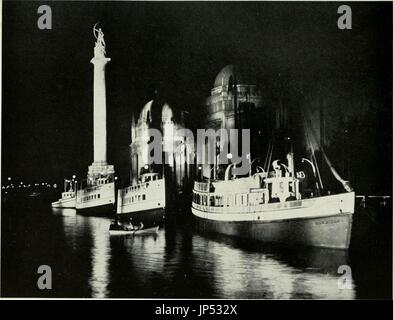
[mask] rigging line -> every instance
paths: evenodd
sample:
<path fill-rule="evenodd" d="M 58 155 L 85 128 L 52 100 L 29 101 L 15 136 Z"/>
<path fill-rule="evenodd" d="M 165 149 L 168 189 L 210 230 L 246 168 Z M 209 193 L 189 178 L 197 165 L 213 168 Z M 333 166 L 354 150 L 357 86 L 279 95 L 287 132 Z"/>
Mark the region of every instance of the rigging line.
<path fill-rule="evenodd" d="M 269 156 L 272 143 L 272 138 L 271 136 L 269 143 L 267 152 L 264 163 L 264 169 L 266 169 L 267 161 L 268 163 L 268 158 Z"/>
<path fill-rule="evenodd" d="M 271 136 L 269 143 L 267 152 L 264 163 L 264 167 L 263 167 L 265 171 L 268 171 L 268 167 L 267 166 L 269 162 L 269 158 L 272 151 L 274 134 L 272 131 Z"/>
<path fill-rule="evenodd" d="M 271 153 L 272 145 L 272 141 L 270 141 L 268 148 L 267 154 L 265 159 L 264 166 L 264 170 L 266 171 L 268 169 L 267 166 L 269 162 L 269 158 Z"/>
<path fill-rule="evenodd" d="M 323 155 L 324 157 L 326 162 L 330 168 L 333 175 L 343 186 L 345 190 L 349 192 L 353 191 L 352 187 L 350 187 L 349 183 L 343 179 L 342 178 L 337 172 L 332 165 L 330 161 L 327 157 L 325 153 L 323 151 Z"/>
<path fill-rule="evenodd" d="M 273 145 L 272 143 L 271 149 L 270 151 L 268 160 L 266 170 L 264 171 L 269 172 L 270 164 L 271 166 L 271 161 L 273 150 Z"/>
<path fill-rule="evenodd" d="M 267 152 L 264 163 L 264 170 L 266 167 L 267 161 L 270 150 L 271 144 L 271 140 L 269 143 Z"/>
<path fill-rule="evenodd" d="M 274 137 L 275 139 L 274 132 L 272 135 L 271 146 L 268 159 L 267 166 L 265 171 L 268 172 L 269 172 L 269 170 L 271 163 L 272 156 L 274 148 Z"/>
<path fill-rule="evenodd" d="M 316 177 L 314 178 L 318 179 L 319 185 L 321 189 L 323 189 L 323 185 L 317 161 L 315 155 L 315 151 L 313 145 L 309 136 L 309 132 L 310 126 L 306 120 L 305 116 L 302 109 L 302 116 L 305 129 L 305 134 L 307 142 L 311 150 L 311 157 L 316 169 Z M 314 137 L 315 139 L 315 134 Z"/>
<path fill-rule="evenodd" d="M 330 161 L 326 154 L 324 149 L 322 145 L 321 146 L 315 138 L 317 144 L 320 149 L 324 159 L 329 167 L 333 175 L 343 186 L 346 191 L 351 192 L 353 191 L 353 189 L 349 184 L 349 182 L 344 180 L 338 173 L 333 166 Z M 316 136 L 314 129 L 310 126 L 310 130 L 314 137 Z M 318 171 L 318 166 L 317 169 Z"/>
<path fill-rule="evenodd" d="M 314 160 L 317 173 L 317 174 L 319 181 L 321 189 L 322 190 L 324 189 L 320 173 L 317 160 L 315 155 L 313 152 L 313 158 Z"/>

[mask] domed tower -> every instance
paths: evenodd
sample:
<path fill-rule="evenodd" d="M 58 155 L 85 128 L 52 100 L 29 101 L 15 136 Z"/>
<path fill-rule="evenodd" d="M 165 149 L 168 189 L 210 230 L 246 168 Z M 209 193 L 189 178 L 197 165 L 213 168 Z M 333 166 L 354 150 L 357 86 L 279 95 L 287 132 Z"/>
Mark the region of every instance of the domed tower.
<path fill-rule="evenodd" d="M 261 94 L 252 75 L 233 65 L 226 65 L 217 75 L 214 82 L 214 86 L 211 90 L 211 95 L 207 100 L 207 116 L 205 124 L 206 128 L 221 129 L 219 128 L 230 129 L 243 127 L 247 127 L 247 120 L 245 114 L 249 108 L 261 108 L 262 100 Z"/>
<path fill-rule="evenodd" d="M 160 103 L 151 99 L 141 110 L 137 123 L 131 122 L 131 137 L 130 152 L 131 168 L 130 177 L 132 184 L 138 180 L 141 173 L 149 162 L 149 141 L 153 138 L 148 130 L 153 128 L 159 130 L 162 136 L 162 151 L 167 156 L 163 156 L 162 163 L 168 172 L 165 173 L 167 179 L 176 181 L 178 187 L 182 185 L 185 176 L 189 170 L 186 163 L 186 159 L 185 155 L 178 152 L 179 145 L 184 144 L 184 136 L 177 136 L 177 130 L 181 128 L 181 125 L 175 122 L 172 108 L 166 103 Z M 154 169 L 158 169 L 156 164 Z M 152 169 L 150 165 L 148 170 Z"/>

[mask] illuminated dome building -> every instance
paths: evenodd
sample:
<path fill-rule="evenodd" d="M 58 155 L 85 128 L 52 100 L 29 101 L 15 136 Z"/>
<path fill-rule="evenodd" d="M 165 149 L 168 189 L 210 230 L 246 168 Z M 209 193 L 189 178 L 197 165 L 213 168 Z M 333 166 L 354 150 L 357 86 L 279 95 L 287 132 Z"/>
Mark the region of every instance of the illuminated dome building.
<path fill-rule="evenodd" d="M 149 129 L 158 129 L 161 133 L 163 141 L 162 150 L 167 156 L 163 156 L 164 168 L 159 164 L 154 165 L 154 170 L 160 170 L 159 173 L 165 172 L 165 178 L 173 183 L 179 189 L 183 187 L 190 175 L 190 156 L 193 151 L 193 145 L 186 145 L 184 142 L 184 136 L 177 136 L 177 130 L 183 128 L 183 123 L 175 123 L 173 109 L 166 103 L 161 103 L 157 101 L 151 100 L 142 108 L 137 123 L 133 115 L 131 126 L 131 139 L 130 150 L 131 166 L 130 179 L 132 183 L 136 182 L 144 171 L 153 169 L 151 164 L 147 170 L 148 158 L 148 143 L 152 138 L 149 134 Z"/>
<path fill-rule="evenodd" d="M 266 150 L 271 138 L 272 131 L 276 132 L 288 127 L 288 111 L 282 101 L 279 97 L 274 97 L 275 92 L 270 89 L 263 95 L 259 85 L 262 85 L 256 79 L 251 68 L 242 68 L 232 65 L 227 65 L 220 70 L 215 79 L 213 87 L 205 105 L 206 109 L 206 115 L 204 119 L 204 127 L 207 129 L 250 129 L 251 137 L 250 145 L 251 158 L 257 158 L 264 159 L 266 155 Z M 205 165 L 203 168 L 203 176 L 210 176 L 211 167 Z M 229 152 L 231 152 L 231 146 L 229 146 Z"/>
<path fill-rule="evenodd" d="M 256 80 L 252 78 L 250 74 L 232 65 L 226 65 L 217 75 L 214 82 L 214 86 L 211 90 L 211 94 L 206 101 L 206 115 L 204 123 L 205 128 L 217 130 L 220 129 L 251 129 L 251 136 L 255 133 L 259 132 L 258 128 L 262 126 L 259 120 L 261 112 L 263 111 L 262 104 L 262 96 L 260 91 L 256 84 Z M 202 175 L 206 177 L 211 176 L 211 169 L 210 165 L 206 165 L 207 159 L 206 160 L 207 149 L 206 149 Z M 232 147 L 230 144 L 228 151 L 232 153 Z M 218 142 L 223 141 L 223 137 L 219 137 Z M 220 145 L 220 152 L 222 152 L 224 146 Z M 252 156 L 257 153 L 251 150 Z"/>
<path fill-rule="evenodd" d="M 211 90 L 211 95 L 207 100 L 207 116 L 205 124 L 206 128 L 221 129 L 219 128 L 230 129 L 243 127 L 247 127 L 245 113 L 250 109 L 261 108 L 262 102 L 262 98 L 261 93 L 254 81 L 247 73 L 242 72 L 233 65 L 226 65 L 217 75 L 214 82 L 214 86 Z"/>

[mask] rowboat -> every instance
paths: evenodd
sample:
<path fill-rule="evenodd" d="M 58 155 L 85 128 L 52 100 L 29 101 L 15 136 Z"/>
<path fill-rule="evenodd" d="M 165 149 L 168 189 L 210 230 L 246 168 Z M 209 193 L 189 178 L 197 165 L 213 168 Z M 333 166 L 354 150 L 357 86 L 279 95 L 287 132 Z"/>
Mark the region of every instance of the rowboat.
<path fill-rule="evenodd" d="M 157 234 L 159 229 L 159 226 L 152 227 L 148 228 L 139 228 L 129 229 L 126 227 L 122 225 L 115 224 L 111 224 L 110 228 L 109 229 L 109 234 L 112 235 L 142 235 Z"/>

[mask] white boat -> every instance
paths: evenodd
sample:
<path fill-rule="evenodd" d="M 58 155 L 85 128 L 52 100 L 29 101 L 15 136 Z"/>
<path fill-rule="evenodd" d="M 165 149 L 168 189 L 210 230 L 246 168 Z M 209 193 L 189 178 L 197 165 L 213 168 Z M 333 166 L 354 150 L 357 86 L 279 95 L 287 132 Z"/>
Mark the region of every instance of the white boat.
<path fill-rule="evenodd" d="M 74 180 L 69 180 L 65 179 L 64 182 L 64 192 L 62 192 L 61 197 L 58 201 L 54 202 L 51 203 L 52 208 L 75 208 L 76 206 L 76 197 L 75 188 L 76 184 Z"/>
<path fill-rule="evenodd" d="M 117 205 L 117 216 L 120 221 L 128 221 L 130 218 L 133 221 L 142 222 L 147 226 L 155 226 L 161 224 L 165 217 L 166 196 L 165 195 L 165 178 L 161 177 L 158 173 L 146 173 L 141 175 L 141 179 L 137 184 L 118 190 Z"/>
<path fill-rule="evenodd" d="M 227 167 L 224 180 L 195 182 L 193 191 L 192 212 L 197 219 L 202 230 L 222 233 L 227 235 L 269 242 L 289 244 L 297 244 L 332 248 L 345 249 L 349 248 L 352 223 L 352 216 L 354 212 L 355 195 L 354 191 L 332 195 L 319 196 L 304 198 L 300 192 L 300 185 L 304 178 L 304 172 L 295 173 L 293 163 L 293 154 L 288 153 L 288 165 L 281 164 L 278 160 L 273 162 L 274 172 L 258 172 L 247 177 L 238 178 L 230 177 L 230 171 L 233 165 Z"/>
<path fill-rule="evenodd" d="M 77 212 L 82 214 L 103 215 L 110 215 L 114 213 L 115 205 L 115 182 L 107 177 L 99 178 L 95 180 L 90 182 L 90 184 L 78 190 L 77 191 L 76 202 L 76 206 Z"/>

